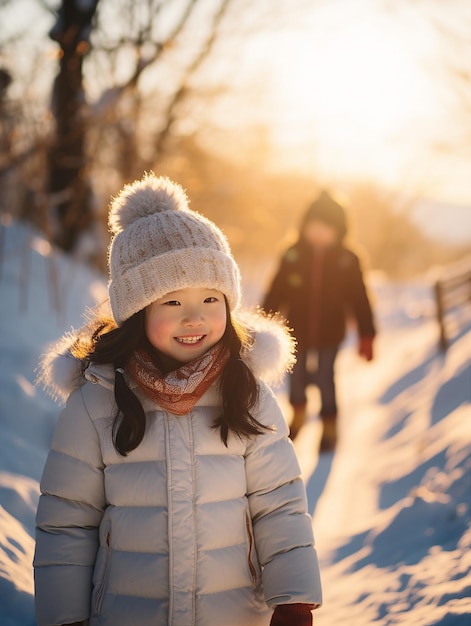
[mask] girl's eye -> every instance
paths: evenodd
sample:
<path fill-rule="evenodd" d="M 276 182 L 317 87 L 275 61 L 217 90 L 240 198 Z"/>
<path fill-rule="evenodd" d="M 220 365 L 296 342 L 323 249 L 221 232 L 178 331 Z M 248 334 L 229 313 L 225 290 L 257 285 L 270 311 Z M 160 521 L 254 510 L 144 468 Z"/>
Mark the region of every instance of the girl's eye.
<path fill-rule="evenodd" d="M 218 299 L 215 297 L 209 297 L 204 300 L 204 303 L 213 303 L 218 302 Z"/>
<path fill-rule="evenodd" d="M 176 300 L 172 300 L 164 303 L 165 306 L 180 306 L 180 302 Z"/>

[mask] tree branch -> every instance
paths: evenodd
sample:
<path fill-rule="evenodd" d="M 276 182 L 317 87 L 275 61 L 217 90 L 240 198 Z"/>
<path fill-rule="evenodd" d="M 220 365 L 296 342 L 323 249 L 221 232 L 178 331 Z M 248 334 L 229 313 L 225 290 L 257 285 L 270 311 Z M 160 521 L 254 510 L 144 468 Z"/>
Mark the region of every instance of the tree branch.
<path fill-rule="evenodd" d="M 194 74 L 203 64 L 211 52 L 217 38 L 220 25 L 227 12 L 232 0 L 222 0 L 220 5 L 213 18 L 212 25 L 208 39 L 188 67 L 181 81 L 180 87 L 174 93 L 168 105 L 164 114 L 165 124 L 160 132 L 156 142 L 156 147 L 157 157 L 161 155 L 164 150 L 167 141 L 177 117 L 176 111 L 180 103 L 184 100 L 188 93 L 189 89 L 189 80 Z"/>

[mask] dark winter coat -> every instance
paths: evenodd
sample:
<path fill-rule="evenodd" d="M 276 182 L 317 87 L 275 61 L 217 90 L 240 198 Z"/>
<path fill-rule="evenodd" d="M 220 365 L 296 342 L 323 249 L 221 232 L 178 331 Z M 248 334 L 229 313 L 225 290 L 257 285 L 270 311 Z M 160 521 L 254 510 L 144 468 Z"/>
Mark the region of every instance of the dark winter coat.
<path fill-rule="evenodd" d="M 298 349 L 303 350 L 311 348 L 320 349 L 339 345 L 344 338 L 346 329 L 346 320 L 349 315 L 355 319 L 360 336 L 375 336 L 375 330 L 371 308 L 367 294 L 358 257 L 349 249 L 342 245 L 337 245 L 323 252 L 315 252 L 311 245 L 301 239 L 285 253 L 267 294 L 263 305 L 266 311 L 281 312 L 287 319 L 298 342 Z"/>

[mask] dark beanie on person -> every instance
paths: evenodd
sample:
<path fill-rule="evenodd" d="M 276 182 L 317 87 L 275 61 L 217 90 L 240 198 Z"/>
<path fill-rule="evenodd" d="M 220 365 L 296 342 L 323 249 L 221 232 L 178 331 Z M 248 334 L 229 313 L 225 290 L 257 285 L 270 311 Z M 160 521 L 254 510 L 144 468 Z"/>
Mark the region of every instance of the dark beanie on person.
<path fill-rule="evenodd" d="M 318 220 L 335 228 L 339 235 L 340 240 L 344 239 L 347 233 L 347 221 L 345 209 L 335 200 L 332 197 L 327 191 L 323 190 L 320 194 L 317 199 L 312 202 L 304 216 L 302 221 L 301 230 L 309 221 Z"/>

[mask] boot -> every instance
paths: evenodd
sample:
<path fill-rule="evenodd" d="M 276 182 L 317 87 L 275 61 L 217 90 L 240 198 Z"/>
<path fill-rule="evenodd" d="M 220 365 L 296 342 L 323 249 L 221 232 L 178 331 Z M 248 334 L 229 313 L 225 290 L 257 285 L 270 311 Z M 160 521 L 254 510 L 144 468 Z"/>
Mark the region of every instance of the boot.
<path fill-rule="evenodd" d="M 307 412 L 306 409 L 306 403 L 301 405 L 293 405 L 293 417 L 292 421 L 290 425 L 290 433 L 289 435 L 292 440 L 296 437 L 299 431 L 304 424 L 306 417 Z"/>
<path fill-rule="evenodd" d="M 335 448 L 337 440 L 337 414 L 331 414 L 329 415 L 322 415 L 321 418 L 323 426 L 323 431 L 321 440 L 320 445 L 320 452 L 326 452 L 333 451 Z"/>

